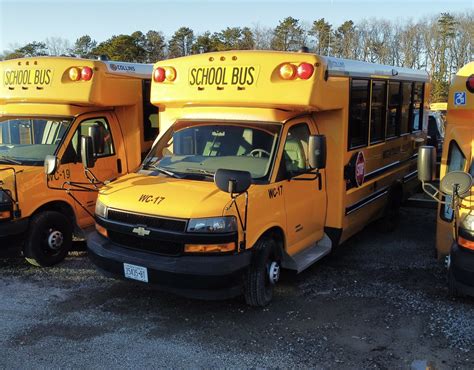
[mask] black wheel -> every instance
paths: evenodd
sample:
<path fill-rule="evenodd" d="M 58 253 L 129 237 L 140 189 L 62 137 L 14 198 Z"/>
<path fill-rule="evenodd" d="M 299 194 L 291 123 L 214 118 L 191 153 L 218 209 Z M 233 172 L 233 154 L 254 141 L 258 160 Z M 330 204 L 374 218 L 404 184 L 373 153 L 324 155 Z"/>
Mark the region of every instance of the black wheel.
<path fill-rule="evenodd" d="M 389 194 L 389 196 L 382 217 L 378 220 L 377 225 L 379 230 L 384 233 L 393 232 L 397 227 L 399 223 L 400 218 L 401 196 L 398 192 L 393 192 Z"/>
<path fill-rule="evenodd" d="M 52 211 L 46 211 L 37 214 L 30 219 L 30 224 L 23 251 L 26 259 L 31 264 L 42 267 L 51 266 L 61 262 L 66 256 L 72 244 L 72 226 L 68 218 L 60 212 Z"/>
<path fill-rule="evenodd" d="M 254 248 L 254 253 L 252 262 L 245 274 L 244 288 L 244 292 L 246 303 L 251 306 L 262 307 L 268 305 L 272 299 L 274 286 L 279 279 L 280 269 L 280 262 L 278 258 L 277 247 L 275 241 L 267 238 L 263 238 L 257 242 Z"/>

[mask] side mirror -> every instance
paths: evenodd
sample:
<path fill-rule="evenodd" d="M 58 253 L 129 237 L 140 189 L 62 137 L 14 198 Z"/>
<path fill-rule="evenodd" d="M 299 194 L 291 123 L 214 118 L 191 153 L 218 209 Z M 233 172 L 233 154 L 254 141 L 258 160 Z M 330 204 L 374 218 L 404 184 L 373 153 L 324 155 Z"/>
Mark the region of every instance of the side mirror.
<path fill-rule="evenodd" d="M 434 180 L 435 173 L 436 159 L 436 149 L 432 146 L 421 146 L 418 151 L 418 159 L 417 163 L 418 175 L 418 179 L 423 182 L 429 182 Z"/>
<path fill-rule="evenodd" d="M 95 164 L 93 141 L 91 137 L 89 136 L 81 136 L 81 159 L 83 164 L 86 169 L 89 168 L 93 168 Z"/>
<path fill-rule="evenodd" d="M 53 155 L 46 155 L 44 163 L 44 170 L 47 175 L 50 175 L 55 173 L 58 167 L 59 163 L 59 161 L 57 157 Z"/>
<path fill-rule="evenodd" d="M 445 194 L 452 196 L 456 193 L 459 197 L 463 198 L 470 194 L 470 191 L 473 184 L 473 180 L 470 174 L 466 172 L 462 171 L 452 171 L 447 174 L 440 182 L 440 191 Z"/>
<path fill-rule="evenodd" d="M 214 176 L 214 181 L 217 187 L 222 191 L 232 194 L 239 194 L 243 193 L 248 190 L 251 184 L 252 180 L 251 174 L 247 171 L 243 171 L 224 169 L 218 169 Z"/>
<path fill-rule="evenodd" d="M 103 154 L 104 152 L 104 131 L 103 127 L 98 124 L 93 124 L 95 125 L 90 126 L 88 130 L 89 135 L 92 139 L 93 145 L 93 149 L 94 153 L 99 154 Z"/>
<path fill-rule="evenodd" d="M 326 158 L 327 154 L 326 137 L 323 135 L 312 135 L 309 137 L 308 152 L 308 159 L 310 167 L 314 169 L 324 169 L 326 166 Z"/>

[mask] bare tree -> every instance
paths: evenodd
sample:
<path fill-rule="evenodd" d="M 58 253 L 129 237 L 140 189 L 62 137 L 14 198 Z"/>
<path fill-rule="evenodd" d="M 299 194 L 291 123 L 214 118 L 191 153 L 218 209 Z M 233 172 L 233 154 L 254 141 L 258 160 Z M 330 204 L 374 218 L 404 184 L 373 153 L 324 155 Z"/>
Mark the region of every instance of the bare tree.
<path fill-rule="evenodd" d="M 46 46 L 47 53 L 52 56 L 57 56 L 66 55 L 70 54 L 71 44 L 69 40 L 59 37 L 50 37 L 45 39 L 44 43 Z"/>

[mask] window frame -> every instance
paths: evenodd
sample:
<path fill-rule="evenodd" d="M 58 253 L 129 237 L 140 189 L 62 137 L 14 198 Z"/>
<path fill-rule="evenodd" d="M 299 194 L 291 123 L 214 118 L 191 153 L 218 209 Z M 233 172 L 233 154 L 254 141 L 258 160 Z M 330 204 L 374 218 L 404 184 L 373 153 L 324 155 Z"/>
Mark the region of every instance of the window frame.
<path fill-rule="evenodd" d="M 303 175 L 310 173 L 313 169 L 309 168 L 308 158 L 309 148 L 306 148 L 305 159 L 305 164 L 308 168 L 300 172 L 301 171 L 291 173 L 287 171 L 286 166 L 284 153 L 286 144 L 288 139 L 288 135 L 291 130 L 299 126 L 306 126 L 308 133 L 308 144 L 309 142 L 309 137 L 312 135 L 310 125 L 307 121 L 300 121 L 300 122 L 292 124 L 288 129 L 286 133 L 284 143 L 282 139 L 282 154 L 281 156 L 276 179 L 276 182 L 287 180 Z"/>

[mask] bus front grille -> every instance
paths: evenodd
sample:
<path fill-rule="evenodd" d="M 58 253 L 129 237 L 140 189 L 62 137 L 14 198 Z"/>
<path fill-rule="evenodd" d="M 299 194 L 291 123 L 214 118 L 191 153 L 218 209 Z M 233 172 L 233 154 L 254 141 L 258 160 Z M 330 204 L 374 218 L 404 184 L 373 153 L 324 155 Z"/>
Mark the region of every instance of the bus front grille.
<path fill-rule="evenodd" d="M 151 228 L 169 231 L 178 232 L 184 232 L 186 229 L 186 220 L 171 219 L 167 218 L 150 216 L 148 215 L 125 212 L 112 209 L 109 209 L 107 218 L 112 221 L 115 221 L 132 225 L 142 225 Z"/>

